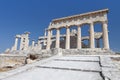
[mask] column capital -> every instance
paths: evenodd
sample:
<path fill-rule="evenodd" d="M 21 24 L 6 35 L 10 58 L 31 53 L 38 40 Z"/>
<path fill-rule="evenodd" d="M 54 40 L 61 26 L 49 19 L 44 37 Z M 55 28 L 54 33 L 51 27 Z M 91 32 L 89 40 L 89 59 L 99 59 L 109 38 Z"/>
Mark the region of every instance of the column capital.
<path fill-rule="evenodd" d="M 106 20 L 101 22 L 104 24 L 108 24 L 108 21 Z"/>
<path fill-rule="evenodd" d="M 81 27 L 82 24 L 78 25 L 77 26 L 77 27 Z"/>
<path fill-rule="evenodd" d="M 66 28 L 70 28 L 70 26 L 66 25 Z"/>
<path fill-rule="evenodd" d="M 60 30 L 60 28 L 56 28 L 56 30 Z"/>
<path fill-rule="evenodd" d="M 88 24 L 93 25 L 94 25 L 94 22 L 91 22 Z"/>

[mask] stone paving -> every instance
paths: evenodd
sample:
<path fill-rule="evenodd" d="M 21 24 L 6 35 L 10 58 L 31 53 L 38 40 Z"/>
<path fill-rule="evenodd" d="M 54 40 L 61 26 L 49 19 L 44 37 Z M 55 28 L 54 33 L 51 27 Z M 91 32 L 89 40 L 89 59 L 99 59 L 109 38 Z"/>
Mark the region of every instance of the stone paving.
<path fill-rule="evenodd" d="M 0 80 L 118 80 L 120 79 L 119 74 L 120 74 L 120 70 L 116 67 L 115 62 L 113 65 L 113 62 L 110 57 L 112 56 L 96 56 L 98 55 L 93 56 L 89 55 L 85 56 L 81 55 L 77 55 L 75 56 L 55 56 L 50 58 L 46 60 L 39 61 L 35 63 L 27 65 L 18 69 L 8 72 L 10 73 L 4 74 L 4 76 L 3 78 L 1 74 L 0 76 Z M 11 75 L 8 75 L 12 73 L 15 73 Z"/>

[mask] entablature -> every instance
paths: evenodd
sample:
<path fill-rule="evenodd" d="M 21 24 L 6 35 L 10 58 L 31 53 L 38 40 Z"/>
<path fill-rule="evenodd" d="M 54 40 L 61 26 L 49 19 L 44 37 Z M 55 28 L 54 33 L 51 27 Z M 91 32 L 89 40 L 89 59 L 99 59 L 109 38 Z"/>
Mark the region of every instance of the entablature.
<path fill-rule="evenodd" d="M 55 19 L 50 23 L 49 28 L 49 29 L 53 29 L 60 28 L 68 26 L 78 26 L 84 24 L 88 24 L 92 23 L 99 22 L 107 21 L 107 17 L 108 9 L 103 9 L 105 10 L 100 10 L 92 12 L 90 12 L 82 14 L 71 16 L 61 18 Z"/>

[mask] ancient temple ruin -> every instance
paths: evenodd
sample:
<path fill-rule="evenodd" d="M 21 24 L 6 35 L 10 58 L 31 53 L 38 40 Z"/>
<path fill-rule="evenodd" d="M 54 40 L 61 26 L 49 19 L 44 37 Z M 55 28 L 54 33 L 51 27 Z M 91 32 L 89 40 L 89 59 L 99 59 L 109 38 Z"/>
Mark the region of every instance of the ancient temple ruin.
<path fill-rule="evenodd" d="M 15 38 L 15 43 L 13 47 L 12 46 L 12 51 L 17 50 L 18 44 L 18 39 L 20 39 L 20 49 L 18 50 L 27 50 L 29 46 L 29 34 L 31 33 L 27 32 L 23 33 L 25 34 L 20 35 L 16 35 Z"/>
<path fill-rule="evenodd" d="M 33 39 L 32 44 L 33 45 L 29 45 L 29 33 L 27 33 L 20 35 L 16 35 L 15 43 L 12 49 L 12 51 L 17 49 L 18 38 L 21 39 L 20 45 L 20 49 L 19 50 L 36 49 L 37 51 L 37 49 L 41 50 L 44 49 L 48 50 L 54 48 L 71 49 L 81 49 L 85 48 L 90 49 L 102 49 L 107 50 L 111 49 L 109 47 L 108 28 L 108 19 L 107 17 L 108 9 L 102 9 L 104 10 L 93 11 L 95 12 L 90 12 L 82 14 L 70 16 L 56 19 L 54 19 L 50 22 L 49 26 L 45 30 L 44 36 L 41 36 L 39 37 L 37 42 L 36 43 Z M 85 24 L 89 25 L 89 35 L 87 36 L 82 36 L 82 33 L 81 33 L 83 25 L 85 25 Z M 94 24 L 97 23 L 101 23 L 102 31 L 103 32 L 95 32 L 94 29 Z M 66 34 L 61 34 L 61 30 L 62 28 L 66 28 Z M 83 42 L 84 40 L 88 40 L 89 42 L 88 46 L 87 44 L 86 46 Z M 102 39 L 103 43 L 103 47 L 100 47 L 100 44 L 99 40 Z M 71 27 L 72 27 L 74 26 L 78 29 L 74 29 L 70 31 Z M 53 30 L 56 30 L 56 34 L 54 35 L 52 34 Z M 94 46 L 97 45 L 96 47 Z M 87 30 L 86 31 L 87 33 Z"/>
<path fill-rule="evenodd" d="M 1 54 L 0 57 L 0 80 L 22 80 L 20 79 L 27 80 L 78 80 L 119 80 L 120 78 L 120 55 L 116 54 L 111 50 L 110 50 L 108 34 L 108 20 L 107 15 L 109 10 L 107 9 L 102 9 L 104 10 L 100 10 L 86 13 L 82 14 L 65 17 L 52 20 L 49 25 L 48 28 L 45 29 L 44 36 L 39 36 L 38 40 L 36 40 L 32 39 L 32 43 L 30 44 L 29 36 L 30 32 L 26 32 L 23 34 L 17 34 L 15 37 L 15 42 L 10 51 L 8 50 L 5 52 L 10 54 Z M 86 30 L 86 32 L 89 35 L 83 36 L 82 29 L 87 23 L 89 30 Z M 95 28 L 95 24 L 97 23 L 101 23 L 100 27 L 102 28 L 102 31 L 96 31 Z M 64 27 L 65 32 L 63 35 L 62 31 Z M 87 40 L 89 44 L 87 44 L 83 41 Z M 102 41 L 102 43 L 99 42 Z"/>

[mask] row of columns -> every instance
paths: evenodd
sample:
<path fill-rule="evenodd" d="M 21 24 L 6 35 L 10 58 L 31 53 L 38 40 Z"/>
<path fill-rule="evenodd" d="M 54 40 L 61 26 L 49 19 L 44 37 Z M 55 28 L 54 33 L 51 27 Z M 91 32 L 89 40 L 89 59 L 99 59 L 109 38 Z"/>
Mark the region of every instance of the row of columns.
<path fill-rule="evenodd" d="M 103 48 L 105 49 L 109 49 L 109 44 L 108 35 L 107 22 L 105 22 L 107 21 L 103 22 L 103 27 L 102 25 L 103 29 Z M 90 48 L 94 49 L 95 48 L 95 44 L 94 29 L 94 23 L 90 23 L 90 39 L 89 37 L 90 41 Z M 80 49 L 81 49 L 82 45 L 81 36 L 81 26 L 76 27 L 78 28 L 77 35 L 77 48 Z M 66 30 L 66 42 L 65 49 L 70 49 L 70 29 L 67 25 Z M 60 29 L 59 28 L 55 30 L 57 31 L 56 35 L 56 48 L 60 48 Z M 48 32 L 47 45 L 46 49 L 50 49 L 51 41 L 51 33 L 52 35 L 51 31 L 53 30 L 49 29 Z"/>
<path fill-rule="evenodd" d="M 18 43 L 18 39 L 22 40 L 20 42 L 20 50 L 27 50 L 27 49 L 29 45 L 29 34 L 31 33 L 27 32 L 21 35 L 16 35 L 15 40 L 15 42 L 12 50 L 17 50 Z"/>

